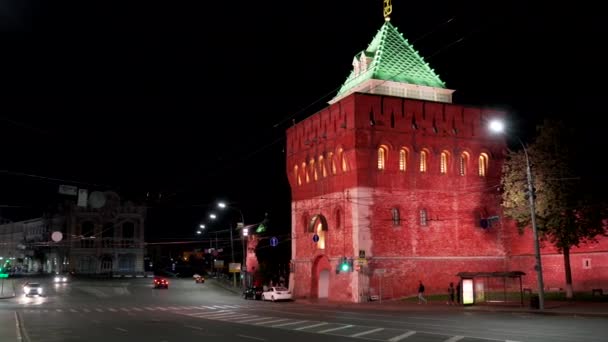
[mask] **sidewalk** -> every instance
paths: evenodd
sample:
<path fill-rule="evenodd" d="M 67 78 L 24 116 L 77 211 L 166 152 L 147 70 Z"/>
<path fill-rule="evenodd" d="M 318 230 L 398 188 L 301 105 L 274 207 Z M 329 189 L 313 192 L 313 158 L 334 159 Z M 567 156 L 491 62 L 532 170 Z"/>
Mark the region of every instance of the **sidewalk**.
<path fill-rule="evenodd" d="M 432 312 L 436 311 L 447 312 L 455 311 L 466 312 L 490 312 L 521 313 L 551 315 L 597 317 L 608 318 L 608 303 L 588 302 L 581 302 L 551 301 L 545 302 L 545 310 L 532 309 L 527 302 L 524 306 L 493 304 L 479 304 L 467 306 L 459 305 L 452 306 L 448 305 L 444 302 L 430 302 L 427 304 L 420 304 L 399 300 L 389 300 L 381 302 L 347 303 L 342 303 L 305 299 L 295 299 L 297 303 L 312 305 L 316 305 L 354 310 L 359 309 L 386 311 L 427 311 Z"/>

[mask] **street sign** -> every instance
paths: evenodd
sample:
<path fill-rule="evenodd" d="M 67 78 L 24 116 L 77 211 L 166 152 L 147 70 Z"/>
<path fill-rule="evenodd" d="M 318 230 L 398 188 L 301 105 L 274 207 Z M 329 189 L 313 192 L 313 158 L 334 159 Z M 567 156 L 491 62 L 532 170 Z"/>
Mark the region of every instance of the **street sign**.
<path fill-rule="evenodd" d="M 313 242 L 317 243 L 319 241 L 319 237 L 318 234 L 314 234 L 313 237 Z"/>
<path fill-rule="evenodd" d="M 272 247 L 276 247 L 278 244 L 278 239 L 276 237 L 272 237 L 270 240 L 270 244 Z"/>
<path fill-rule="evenodd" d="M 241 263 L 229 263 L 229 272 L 232 273 L 237 273 L 241 271 Z"/>
<path fill-rule="evenodd" d="M 244 227 L 244 223 L 242 222 L 238 222 L 237 225 L 237 229 L 242 229 Z"/>
<path fill-rule="evenodd" d="M 76 186 L 66 185 L 60 185 L 59 188 L 59 194 L 74 196 L 77 196 L 77 188 Z"/>
<path fill-rule="evenodd" d="M 78 192 L 77 206 L 82 207 L 87 207 L 88 199 L 88 190 L 86 189 L 79 189 Z"/>

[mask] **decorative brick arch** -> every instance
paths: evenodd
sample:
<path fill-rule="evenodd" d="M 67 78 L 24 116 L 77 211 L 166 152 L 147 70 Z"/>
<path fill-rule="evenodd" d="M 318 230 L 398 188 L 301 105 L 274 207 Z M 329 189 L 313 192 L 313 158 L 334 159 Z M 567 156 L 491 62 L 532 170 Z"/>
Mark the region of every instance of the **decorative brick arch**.
<path fill-rule="evenodd" d="M 331 273 L 331 267 L 329 259 L 326 255 L 320 255 L 315 258 L 312 266 L 311 275 L 311 288 L 310 293 L 312 298 L 320 298 L 319 295 L 321 293 L 328 293 L 330 286 L 329 281 Z M 319 283 L 324 281 L 323 276 L 328 277 L 325 279 L 326 283 L 321 284 Z M 321 288 L 326 286 L 325 291 Z"/>

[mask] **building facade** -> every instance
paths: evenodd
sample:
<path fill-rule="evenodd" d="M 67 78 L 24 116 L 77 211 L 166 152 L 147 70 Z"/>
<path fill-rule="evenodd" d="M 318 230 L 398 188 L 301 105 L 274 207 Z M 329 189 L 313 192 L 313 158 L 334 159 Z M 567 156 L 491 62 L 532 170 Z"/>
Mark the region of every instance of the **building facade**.
<path fill-rule="evenodd" d="M 490 108 L 481 108 L 452 104 L 452 93 L 407 40 L 387 19 L 367 48 L 353 58 L 353 70 L 329 106 L 287 130 L 287 172 L 292 192 L 292 272 L 294 296 L 358 302 L 380 295 L 386 299 L 416 294 L 419 281 L 424 282 L 429 293 L 445 293 L 448 283 L 458 281 L 458 272 L 490 272 L 525 271 L 524 286 L 534 288 L 536 284 L 534 273 L 533 240 L 529 231 L 520 234 L 514 224 L 503 219 L 500 206 L 500 181 L 502 164 L 507 151 L 504 136 L 494 135 L 486 128 L 490 120 L 505 118 L 506 113 Z M 593 278 L 592 266 L 606 274 L 608 243 L 602 242 L 572 250 L 572 264 L 575 286 L 608 286 L 608 276 Z M 548 288 L 564 286 L 563 258 L 548 246 L 544 246 L 543 253 L 545 284 Z M 339 270 L 346 259 L 346 271 Z"/>
<path fill-rule="evenodd" d="M 138 206 L 128 201 L 122 202 L 118 194 L 111 192 L 104 192 L 105 203 L 101 208 L 81 207 L 74 204 L 71 208 L 68 217 L 66 243 L 69 247 L 69 269 L 79 274 L 132 275 L 144 275 L 144 229 L 146 210 L 145 206 Z"/>

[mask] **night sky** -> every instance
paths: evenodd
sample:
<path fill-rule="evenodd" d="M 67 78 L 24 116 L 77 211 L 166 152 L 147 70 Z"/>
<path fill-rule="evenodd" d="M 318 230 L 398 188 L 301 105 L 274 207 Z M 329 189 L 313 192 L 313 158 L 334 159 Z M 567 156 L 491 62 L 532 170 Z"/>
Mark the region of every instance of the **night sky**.
<path fill-rule="evenodd" d="M 290 194 L 285 172 L 285 131 L 294 118 L 297 122 L 323 108 L 349 74 L 353 55 L 364 49 L 383 23 L 381 0 L 353 1 L 198 1 L 198 5 L 176 2 L 48 1 L 7 0 L 0 2 L 0 137 L 3 149 L 0 160 L 0 215 L 12 219 L 30 218 L 50 200 L 57 199 L 57 184 L 72 184 L 96 190 L 116 189 L 125 197 L 140 200 L 150 193 L 147 238 L 151 241 L 192 238 L 196 227 L 218 198 L 230 200 L 244 212 L 247 223 L 260 222 L 268 212 L 270 229 L 277 234 L 288 234 L 290 227 Z M 605 12 L 593 5 L 578 3 L 535 5 L 527 1 L 417 1 L 393 0 L 392 23 L 408 38 L 455 93 L 454 103 L 490 106 L 509 110 L 513 131 L 526 138 L 543 117 L 579 117 L 601 133 L 605 120 L 606 38 Z M 589 134 L 586 142 L 594 152 L 603 138 Z"/>

